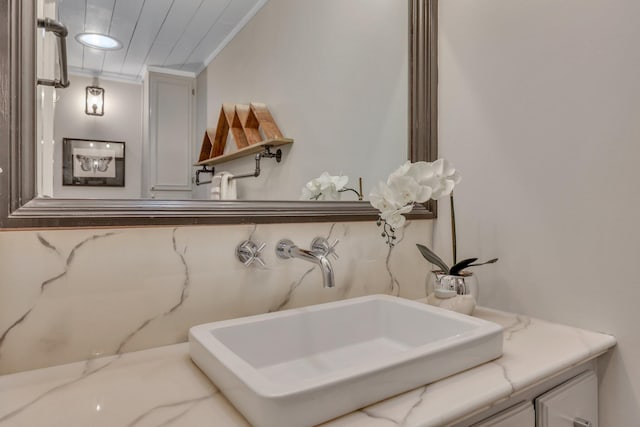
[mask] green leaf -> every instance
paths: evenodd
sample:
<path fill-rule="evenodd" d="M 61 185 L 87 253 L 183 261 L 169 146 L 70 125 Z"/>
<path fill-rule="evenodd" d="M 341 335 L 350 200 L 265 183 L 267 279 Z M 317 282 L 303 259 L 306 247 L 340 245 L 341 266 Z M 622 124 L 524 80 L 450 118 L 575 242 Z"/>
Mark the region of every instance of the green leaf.
<path fill-rule="evenodd" d="M 494 258 L 494 259 L 489 260 L 485 262 L 479 263 L 470 264 L 468 267 L 478 266 L 482 266 L 483 265 L 496 263 L 498 260 L 498 258 Z"/>
<path fill-rule="evenodd" d="M 426 260 L 440 268 L 444 272 L 449 275 L 449 268 L 444 261 L 435 254 L 435 253 L 425 246 L 420 244 L 416 244 L 417 248 L 418 248 L 422 255 Z"/>
<path fill-rule="evenodd" d="M 459 276 L 461 271 L 465 268 L 469 266 L 479 259 L 477 258 L 468 258 L 470 259 L 465 259 L 457 263 L 453 266 L 451 268 L 449 274 L 455 276 Z"/>

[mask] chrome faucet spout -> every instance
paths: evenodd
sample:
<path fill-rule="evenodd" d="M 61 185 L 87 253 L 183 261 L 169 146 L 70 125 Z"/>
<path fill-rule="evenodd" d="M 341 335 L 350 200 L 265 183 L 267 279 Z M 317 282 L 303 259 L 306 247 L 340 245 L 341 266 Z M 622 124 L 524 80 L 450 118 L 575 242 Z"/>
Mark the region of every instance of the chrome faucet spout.
<path fill-rule="evenodd" d="M 323 279 L 323 288 L 331 288 L 335 287 L 334 272 L 331 263 L 325 254 L 312 250 L 303 249 L 298 247 L 291 241 L 287 239 L 283 239 L 278 244 L 276 248 L 276 252 L 279 257 L 284 259 L 295 258 L 301 259 L 318 265 L 321 271 Z"/>
<path fill-rule="evenodd" d="M 334 272 L 331 264 L 327 257 L 323 255 L 318 257 L 319 264 L 323 279 L 323 288 L 331 288 L 335 287 L 334 276 Z"/>

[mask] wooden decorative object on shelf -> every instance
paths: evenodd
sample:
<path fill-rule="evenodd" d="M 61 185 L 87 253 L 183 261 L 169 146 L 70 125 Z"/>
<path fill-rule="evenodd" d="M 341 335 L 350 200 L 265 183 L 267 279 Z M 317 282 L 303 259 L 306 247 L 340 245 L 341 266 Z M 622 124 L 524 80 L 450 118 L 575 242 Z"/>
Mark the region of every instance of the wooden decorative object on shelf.
<path fill-rule="evenodd" d="M 237 108 L 232 104 L 223 104 L 223 111 L 225 112 L 225 116 L 236 144 L 237 148 L 240 149 L 247 147 L 249 145 L 244 129 L 243 123 L 241 119 L 238 114 Z M 226 134 L 224 137 L 226 138 Z M 222 151 L 224 151 L 224 147 Z"/>
<path fill-rule="evenodd" d="M 283 138 L 283 136 L 275 122 L 271 114 L 267 108 L 265 104 L 257 103 L 251 103 L 250 106 L 251 112 L 252 112 L 264 134 L 266 139 L 274 139 Z"/>
<path fill-rule="evenodd" d="M 259 130 L 259 124 L 255 116 L 252 112 L 249 105 L 236 105 L 236 111 L 238 115 L 243 126 L 244 131 L 247 141 L 249 145 L 253 145 L 263 140 Z M 238 147 L 239 149 L 242 147 Z"/>
<path fill-rule="evenodd" d="M 215 134 L 213 129 L 206 129 L 198 161 L 195 166 L 211 165 L 257 153 L 264 150 L 268 146 L 276 146 L 293 143 L 292 139 L 284 138 L 265 104 L 255 103 L 248 105 L 236 104 L 238 105 L 224 103 L 222 106 Z M 233 135 L 237 147 L 237 151 L 224 155 L 229 132 Z"/>
<path fill-rule="evenodd" d="M 204 136 L 199 157 L 199 161 L 205 160 L 209 158 L 215 157 L 215 154 L 213 150 L 214 145 L 213 143 L 215 136 L 214 129 L 207 129 Z"/>

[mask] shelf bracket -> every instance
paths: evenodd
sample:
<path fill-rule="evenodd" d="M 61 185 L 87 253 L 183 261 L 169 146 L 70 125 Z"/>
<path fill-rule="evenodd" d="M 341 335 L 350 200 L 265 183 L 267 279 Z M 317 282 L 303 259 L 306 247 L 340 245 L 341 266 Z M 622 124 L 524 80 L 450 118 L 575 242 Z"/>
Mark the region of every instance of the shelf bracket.
<path fill-rule="evenodd" d="M 282 152 L 279 148 L 275 153 L 271 151 L 271 146 L 267 145 L 262 153 L 256 154 L 255 159 L 255 171 L 252 173 L 234 176 L 229 179 L 234 180 L 253 177 L 259 177 L 261 172 L 260 163 L 262 158 L 275 158 L 277 163 L 280 163 L 282 159 Z"/>
<path fill-rule="evenodd" d="M 202 168 L 201 169 L 196 171 L 195 183 L 197 187 L 198 186 L 212 183 L 212 179 L 211 179 L 207 181 L 200 181 L 200 175 L 203 174 L 211 174 L 212 178 L 215 173 L 215 167 L 212 166 L 210 170 L 207 166 L 202 166 Z"/>

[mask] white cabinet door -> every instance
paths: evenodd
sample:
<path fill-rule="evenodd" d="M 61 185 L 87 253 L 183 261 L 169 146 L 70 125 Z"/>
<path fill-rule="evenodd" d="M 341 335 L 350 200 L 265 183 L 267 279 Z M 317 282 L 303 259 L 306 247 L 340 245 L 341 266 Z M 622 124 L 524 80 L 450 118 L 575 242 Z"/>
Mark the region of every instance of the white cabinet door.
<path fill-rule="evenodd" d="M 146 196 L 161 199 L 190 199 L 192 188 L 192 168 L 194 152 L 195 114 L 195 78 L 176 76 L 149 71 L 146 76 L 145 85 L 145 132 L 144 174 L 145 178 L 143 192 Z"/>
<path fill-rule="evenodd" d="M 497 414 L 490 418 L 473 425 L 473 427 L 535 427 L 535 414 L 533 406 L 531 402 L 525 402 L 507 409 Z"/>
<path fill-rule="evenodd" d="M 566 427 L 583 426 L 598 427 L 598 392 L 597 377 L 592 371 L 588 371 L 555 388 L 535 400 L 537 424 L 538 427 Z"/>

